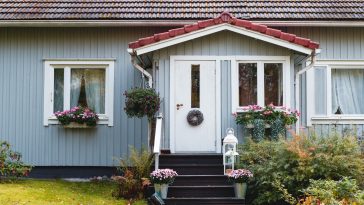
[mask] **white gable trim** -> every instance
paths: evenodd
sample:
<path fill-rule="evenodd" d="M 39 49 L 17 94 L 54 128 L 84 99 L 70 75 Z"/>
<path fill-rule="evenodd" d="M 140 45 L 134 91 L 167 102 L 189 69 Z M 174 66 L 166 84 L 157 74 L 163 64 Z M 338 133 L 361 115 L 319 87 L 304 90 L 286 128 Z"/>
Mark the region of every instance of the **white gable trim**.
<path fill-rule="evenodd" d="M 221 24 L 209 27 L 178 36 L 158 42 L 134 49 L 128 49 L 129 52 L 137 55 L 141 55 L 147 53 L 167 47 L 181 43 L 201 37 L 222 31 L 226 30 L 230 31 L 246 36 L 250 37 L 270 43 L 283 47 L 290 49 L 309 55 L 312 53 L 312 49 L 307 48 L 303 46 L 293 43 L 280 39 L 264 34 L 244 28 L 225 23 L 226 24 Z"/>

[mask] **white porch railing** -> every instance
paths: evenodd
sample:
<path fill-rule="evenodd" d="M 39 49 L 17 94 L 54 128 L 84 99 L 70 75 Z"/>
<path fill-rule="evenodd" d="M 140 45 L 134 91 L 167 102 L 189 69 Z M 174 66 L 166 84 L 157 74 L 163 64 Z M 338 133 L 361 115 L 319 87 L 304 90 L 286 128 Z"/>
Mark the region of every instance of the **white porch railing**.
<path fill-rule="evenodd" d="M 155 135 L 154 142 L 153 153 L 155 157 L 155 169 L 156 171 L 159 167 L 159 158 L 161 146 L 162 131 L 162 127 L 163 117 L 161 113 L 160 113 L 157 118 L 156 123 Z"/>

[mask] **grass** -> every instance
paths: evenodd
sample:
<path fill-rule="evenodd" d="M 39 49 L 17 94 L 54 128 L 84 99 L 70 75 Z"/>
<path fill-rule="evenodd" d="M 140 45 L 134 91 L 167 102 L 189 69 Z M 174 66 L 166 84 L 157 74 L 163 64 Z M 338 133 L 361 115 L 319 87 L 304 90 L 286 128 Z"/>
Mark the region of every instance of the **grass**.
<path fill-rule="evenodd" d="M 20 180 L 12 182 L 0 183 L 0 205 L 56 205 L 60 204 L 69 205 L 126 205 L 130 203 L 125 200 L 117 199 L 112 196 L 112 191 L 116 188 L 114 184 L 107 182 L 68 182 L 61 180 Z M 143 201 L 138 201 L 132 204 L 135 205 L 144 205 L 147 203 Z"/>

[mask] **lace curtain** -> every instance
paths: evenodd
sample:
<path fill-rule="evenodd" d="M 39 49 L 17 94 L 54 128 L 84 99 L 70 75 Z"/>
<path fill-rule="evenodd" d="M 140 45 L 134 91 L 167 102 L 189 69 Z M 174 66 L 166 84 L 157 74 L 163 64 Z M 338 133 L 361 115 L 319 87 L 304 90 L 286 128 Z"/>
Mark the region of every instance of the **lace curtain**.
<path fill-rule="evenodd" d="M 364 114 L 364 69 L 332 69 L 332 113 L 341 114 Z"/>
<path fill-rule="evenodd" d="M 82 105 L 82 106 L 86 106 L 90 108 L 97 113 L 101 114 L 105 114 L 105 69 L 72 69 L 71 76 L 71 107 Z"/>

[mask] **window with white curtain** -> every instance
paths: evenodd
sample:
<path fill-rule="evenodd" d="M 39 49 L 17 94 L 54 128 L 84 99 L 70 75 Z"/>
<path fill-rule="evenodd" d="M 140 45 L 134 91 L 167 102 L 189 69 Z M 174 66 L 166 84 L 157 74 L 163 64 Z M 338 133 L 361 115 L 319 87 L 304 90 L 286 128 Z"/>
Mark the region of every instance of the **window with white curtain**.
<path fill-rule="evenodd" d="M 112 125 L 113 109 L 113 83 L 114 61 L 110 60 L 111 61 L 45 61 L 45 76 L 44 123 L 45 125 L 57 123 L 53 113 L 59 111 L 68 110 L 76 106 L 88 107 L 99 115 L 101 124 L 107 124 Z"/>
<path fill-rule="evenodd" d="M 308 110 L 312 117 L 308 120 L 312 124 L 329 124 L 335 122 L 345 123 L 350 124 L 355 123 L 360 124 L 364 122 L 364 61 L 360 60 L 318 60 L 315 64 L 312 83 L 314 85 L 312 95 L 312 101 L 308 100 L 307 103 L 313 103 L 315 107 L 311 110 Z"/>
<path fill-rule="evenodd" d="M 363 69 L 347 69 L 331 68 L 331 81 L 332 85 L 331 88 L 332 104 L 331 108 L 332 114 L 341 115 L 351 115 L 360 114 L 360 115 L 364 114 L 364 66 Z"/>

